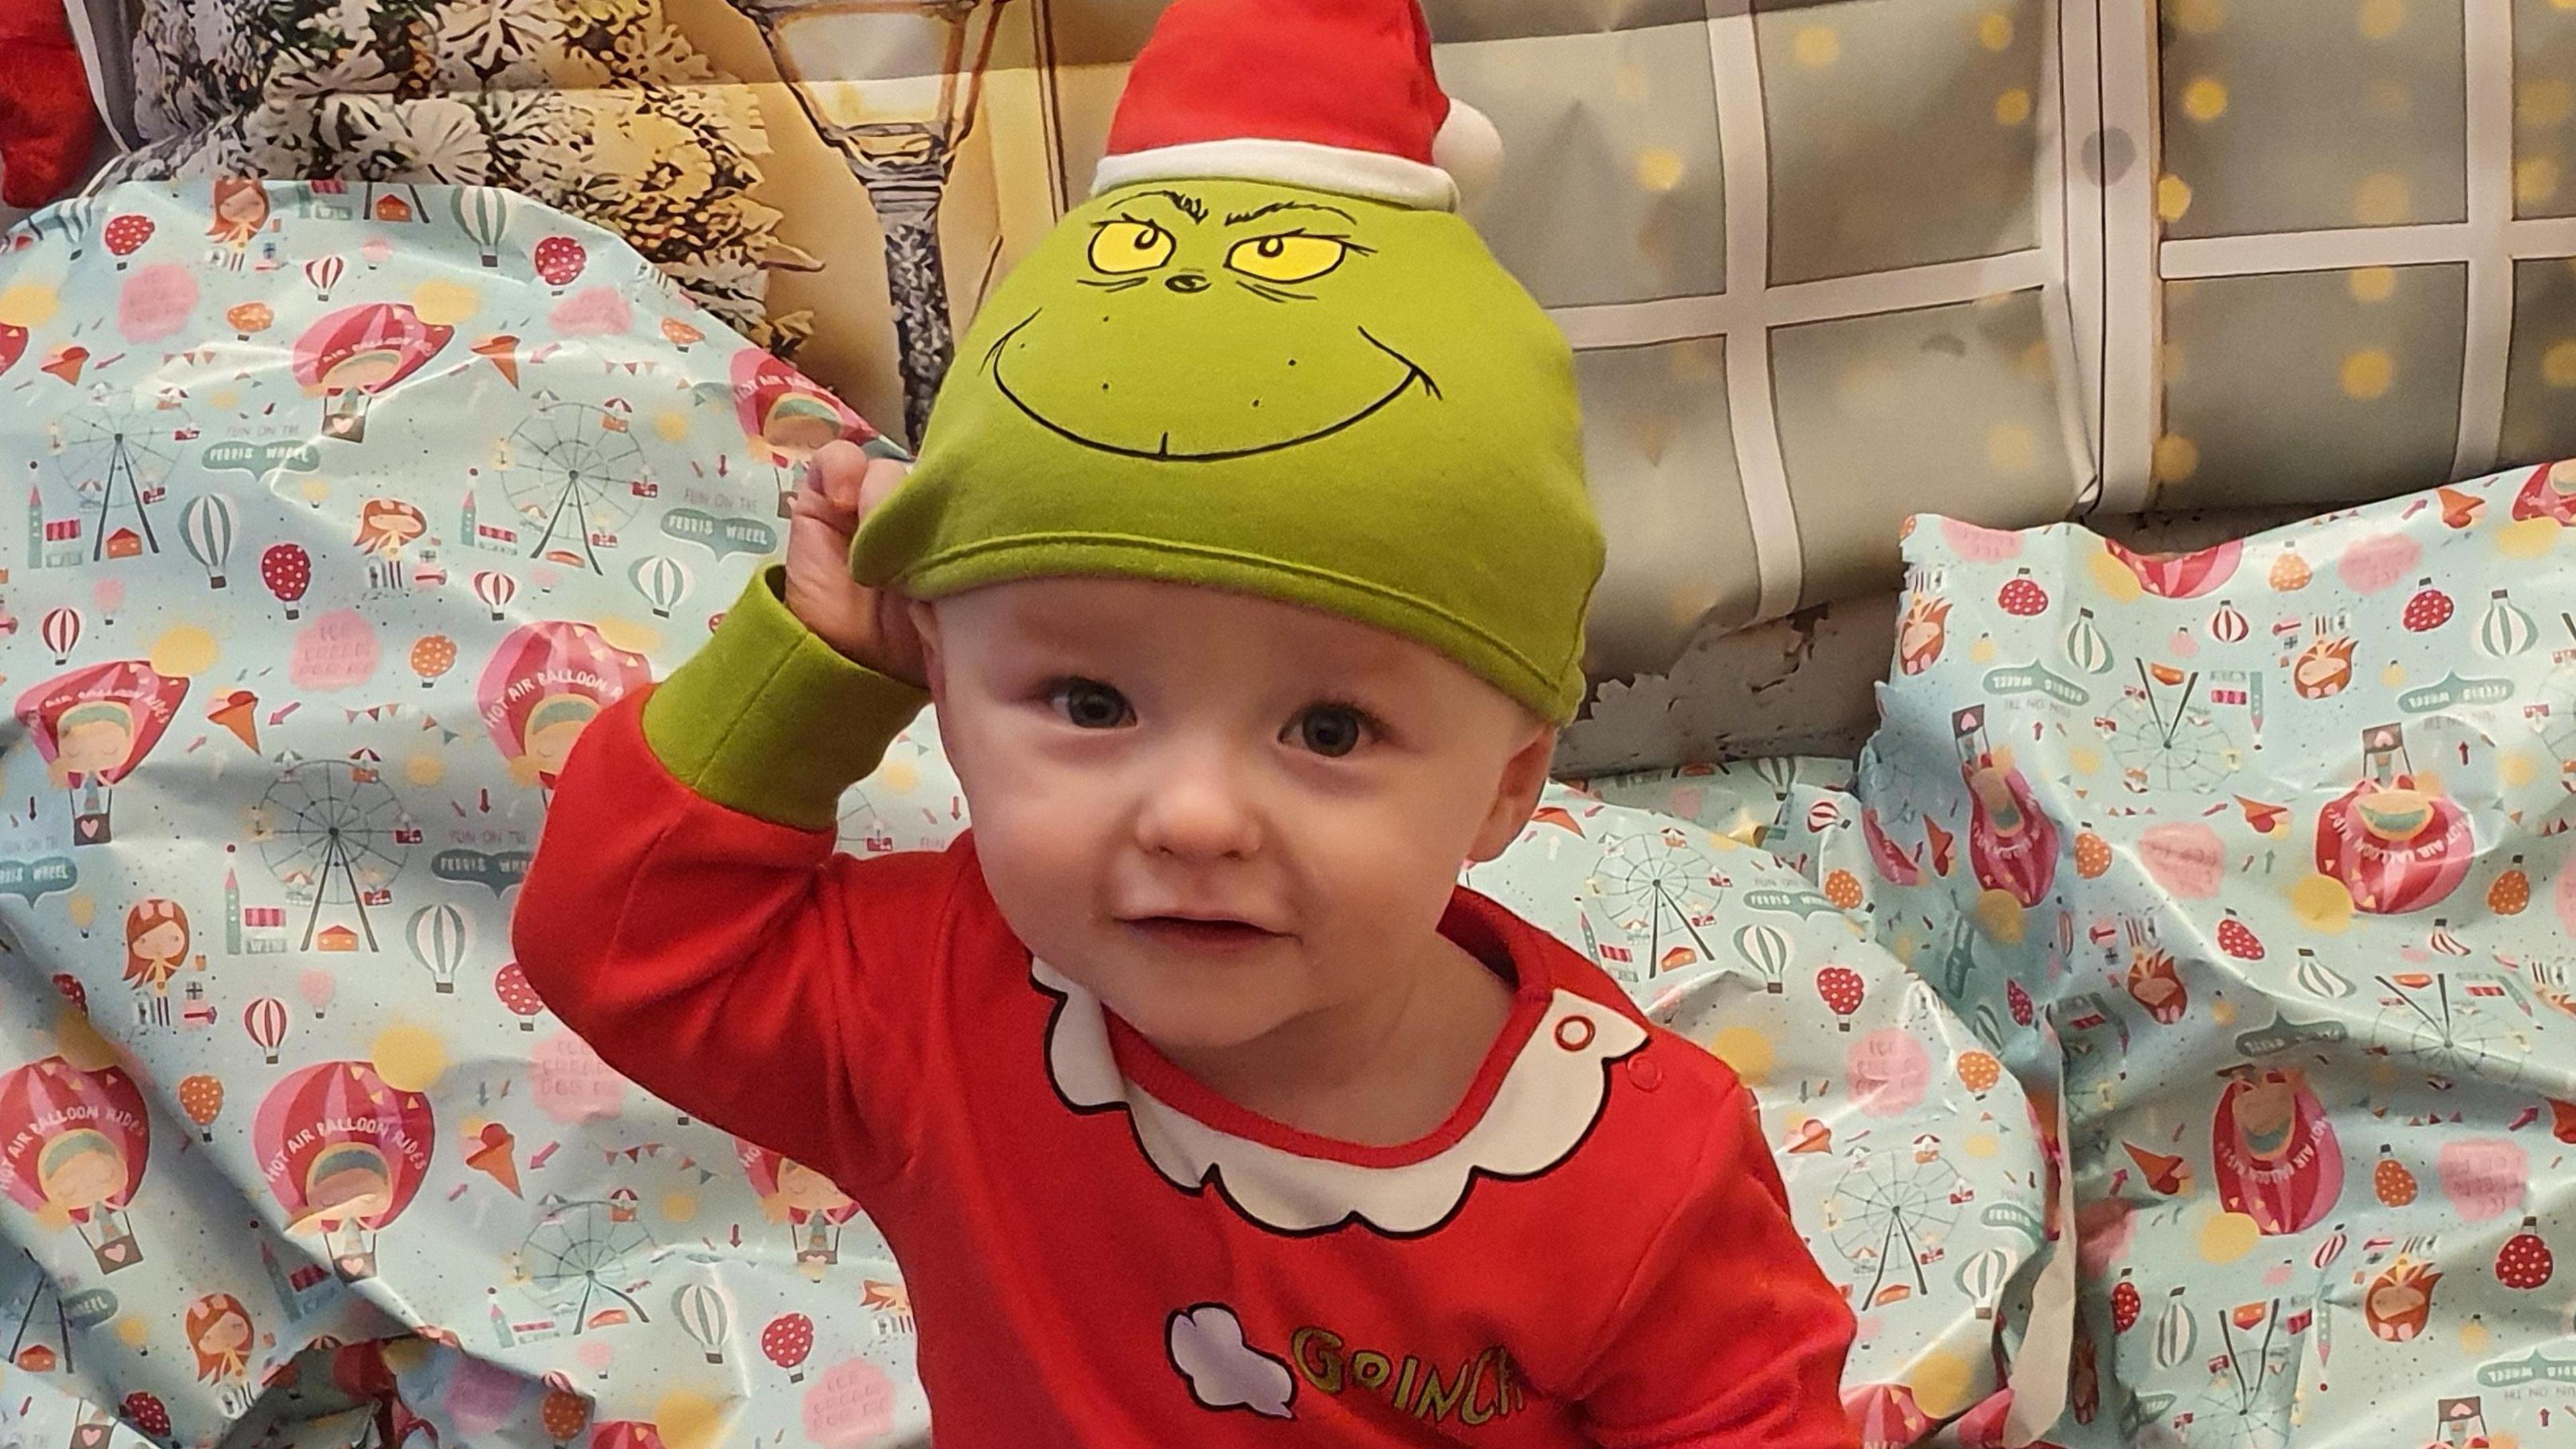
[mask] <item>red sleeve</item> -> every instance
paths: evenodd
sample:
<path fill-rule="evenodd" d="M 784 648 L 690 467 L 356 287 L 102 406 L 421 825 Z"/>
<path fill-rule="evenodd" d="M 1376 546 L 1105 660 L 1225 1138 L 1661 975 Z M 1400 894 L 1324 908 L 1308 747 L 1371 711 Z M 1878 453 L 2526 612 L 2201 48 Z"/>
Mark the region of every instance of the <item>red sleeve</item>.
<path fill-rule="evenodd" d="M 1578 1391 L 1588 1432 L 1606 1449 L 1855 1449 L 1859 1441 L 1840 1403 L 1841 1376 L 1855 1329 L 1854 1314 L 1824 1276 L 1792 1222 L 1780 1176 L 1762 1136 L 1751 1094 L 1738 1085 L 1719 1102 L 1687 1195 L 1645 1254 L 1610 1322 L 1587 1382 Z"/>
<path fill-rule="evenodd" d="M 683 1111 L 792 1157 L 853 1190 L 902 1167 L 921 1031 L 899 1005 L 924 999 L 917 977 L 927 971 L 957 854 L 914 851 L 860 860 L 834 851 L 833 832 L 778 824 L 711 802 L 683 785 L 646 742 L 639 695 L 603 712 L 582 735 L 563 773 L 513 920 L 513 946 L 533 988 L 610 1066 Z"/>

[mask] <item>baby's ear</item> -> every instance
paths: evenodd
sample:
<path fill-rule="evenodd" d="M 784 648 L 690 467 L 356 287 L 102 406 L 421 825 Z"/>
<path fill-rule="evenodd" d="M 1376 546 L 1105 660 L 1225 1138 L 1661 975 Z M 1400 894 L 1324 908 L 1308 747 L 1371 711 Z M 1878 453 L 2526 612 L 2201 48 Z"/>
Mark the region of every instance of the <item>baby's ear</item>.
<path fill-rule="evenodd" d="M 1529 717 L 1531 732 L 1525 743 L 1507 759 L 1498 780 L 1495 799 L 1473 845 L 1470 858 L 1474 862 L 1488 861 L 1500 855 L 1518 836 L 1530 820 L 1546 784 L 1559 733 L 1555 725 Z"/>
<path fill-rule="evenodd" d="M 941 642 L 934 605 L 929 601 L 908 598 L 905 605 L 910 622 L 921 643 L 925 678 L 935 707 L 944 696 Z"/>

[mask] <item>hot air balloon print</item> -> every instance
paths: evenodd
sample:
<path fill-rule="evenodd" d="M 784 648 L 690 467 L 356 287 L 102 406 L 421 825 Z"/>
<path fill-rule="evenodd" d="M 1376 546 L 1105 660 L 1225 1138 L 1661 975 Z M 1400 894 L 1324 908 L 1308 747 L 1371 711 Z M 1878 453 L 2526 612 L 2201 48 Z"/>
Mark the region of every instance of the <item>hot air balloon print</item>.
<path fill-rule="evenodd" d="M 1734 934 L 1733 945 L 1740 958 L 1764 979 L 1766 994 L 1782 994 L 1784 974 L 1793 962 L 1793 955 L 1786 935 L 1774 927 L 1756 922 L 1739 928 Z"/>
<path fill-rule="evenodd" d="M 451 327 L 423 322 L 409 305 L 376 301 L 329 312 L 306 329 L 293 349 L 293 373 L 307 393 L 324 399 L 323 436 L 361 442 L 369 401 L 412 375 L 442 349 L 453 335 Z"/>
<path fill-rule="evenodd" d="M 524 1032 L 533 1032 L 536 1019 L 545 1009 L 543 1000 L 538 996 L 519 963 L 514 960 L 504 965 L 495 975 L 493 986 L 495 994 L 500 1003 L 519 1020 L 519 1029 Z"/>
<path fill-rule="evenodd" d="M 492 570 L 476 571 L 472 578 L 471 587 L 478 600 L 488 609 L 492 620 L 497 623 L 503 619 L 506 607 L 515 596 L 517 589 L 516 581 L 508 574 Z"/>
<path fill-rule="evenodd" d="M 610 646 L 594 627 L 577 622 L 548 620 L 522 626 L 503 638 L 477 683 L 475 704 L 491 738 L 519 783 L 550 790 L 576 739 L 593 718 L 630 692 L 651 682 L 650 668 L 644 657 Z"/>
<path fill-rule="evenodd" d="M 278 1064 L 280 1048 L 289 1026 L 289 1015 L 284 1003 L 274 996 L 263 996 L 255 999 L 246 1006 L 243 1015 L 244 1032 L 263 1051 L 266 1064 Z"/>
<path fill-rule="evenodd" d="M 286 1215 L 288 1232 L 317 1234 L 341 1279 L 355 1282 L 375 1275 L 377 1235 L 407 1209 L 427 1172 L 436 1139 L 434 1118 L 426 1096 L 392 1089 L 366 1061 L 320 1062 L 288 1074 L 264 1097 L 252 1128 L 253 1151 L 269 1190 Z"/>
<path fill-rule="evenodd" d="M 2318 872 L 2343 882 L 2357 910 L 2378 915 L 2409 913 L 2439 904 L 2464 880 L 2477 850 L 2465 809 L 2413 772 L 2400 726 L 2392 724 L 2367 729 L 2363 735 L 2363 780 L 2319 810 L 2314 857 Z"/>
<path fill-rule="evenodd" d="M 2207 549 L 2184 554 L 2141 554 L 2113 540 L 2104 540 L 2106 551 L 2135 577 L 2145 593 L 2169 599 L 2187 600 L 2203 596 L 2224 585 L 2235 573 L 2242 559 L 2243 540 L 2231 540 Z"/>
<path fill-rule="evenodd" d="M 2331 1119 L 2299 1068 L 2231 1067 L 2212 1122 L 2212 1166 L 2223 1208 L 2252 1217 L 2259 1233 L 2269 1236 L 2301 1232 L 2321 1221 L 2336 1203 L 2344 1182 L 2344 1161 Z"/>
<path fill-rule="evenodd" d="M 415 641 L 408 654 L 408 664 L 420 680 L 424 689 L 431 688 L 457 661 L 457 648 L 454 640 L 443 634 L 428 634 Z"/>
<path fill-rule="evenodd" d="M 2530 650 L 2537 641 L 2537 630 L 2530 615 L 2510 602 L 2508 590 L 2503 589 L 2492 590 L 2490 604 L 2482 613 L 2476 633 L 2477 646 L 2482 654 L 2499 659 L 2515 657 Z"/>
<path fill-rule="evenodd" d="M 515 200 L 508 191 L 488 186 L 469 186 L 456 189 L 450 205 L 461 230 L 478 246 L 481 265 L 486 268 L 498 268 L 500 245 L 506 236 L 515 208 Z"/>
<path fill-rule="evenodd" d="M 531 260 L 536 274 L 558 294 L 581 275 L 587 260 L 586 249 L 573 237 L 561 235 L 551 235 L 540 240 L 532 249 Z"/>
<path fill-rule="evenodd" d="M 49 609 L 41 620 L 39 632 L 44 644 L 54 652 L 56 665 L 65 664 L 83 633 L 83 618 L 77 609 L 66 606 Z"/>
<path fill-rule="evenodd" d="M 821 1266 L 836 1265 L 842 1226 L 859 1213 L 858 1204 L 821 1173 L 760 1145 L 737 1139 L 737 1156 L 755 1193 L 790 1224 L 798 1263 Z"/>
<path fill-rule="evenodd" d="M 285 616 L 290 621 L 300 618 L 298 605 L 312 582 L 311 556 L 300 544 L 279 543 L 263 551 L 260 563 L 262 581 L 284 606 Z"/>
<path fill-rule="evenodd" d="M 791 1312 L 773 1318 L 763 1330 L 760 1341 L 763 1354 L 774 1364 L 787 1372 L 791 1382 L 803 1382 L 802 1365 L 813 1347 L 814 1327 L 811 1319 L 802 1313 Z"/>
<path fill-rule="evenodd" d="M 104 844 L 112 840 L 111 815 L 114 786 L 130 774 L 161 739 L 187 692 L 187 680 L 160 674 L 141 660 L 122 660 L 81 667 L 33 687 L 18 699 L 15 710 L 48 767 L 49 778 L 71 801 L 74 845 Z"/>
<path fill-rule="evenodd" d="M 104 246 L 117 259 L 117 270 L 125 270 L 132 255 L 151 238 L 156 228 L 151 218 L 138 213 L 127 213 L 112 217 L 103 229 L 101 239 Z"/>
<path fill-rule="evenodd" d="M 225 1092 L 222 1082 L 212 1075 L 200 1073 L 183 1078 L 178 1085 L 178 1098 L 183 1111 L 200 1130 L 201 1141 L 212 1142 L 211 1126 L 220 1113 L 225 1099 Z"/>
<path fill-rule="evenodd" d="M 420 908 L 411 915 L 407 932 L 408 944 L 415 959 L 429 974 L 437 994 L 453 994 L 456 971 L 470 953 L 470 935 L 466 915 L 453 904 L 441 903 Z"/>
<path fill-rule="evenodd" d="M 309 260 L 302 269 L 305 279 L 315 289 L 317 301 L 328 302 L 331 291 L 345 271 L 345 261 L 334 253 Z"/>
<path fill-rule="evenodd" d="M 842 437 L 865 443 L 877 437 L 875 431 L 853 411 L 790 365 L 760 349 L 746 346 L 733 355 L 730 378 L 739 422 L 753 456 L 777 470 L 778 517 L 790 515 L 797 470 L 823 445 Z"/>
<path fill-rule="evenodd" d="M 1972 1300 L 1976 1317 L 1980 1320 L 1989 1320 L 1994 1317 L 1999 1296 L 2011 1276 L 2012 1256 L 2002 1247 L 1990 1247 L 1968 1257 L 1961 1265 L 1957 1275 L 1957 1284 Z"/>
<path fill-rule="evenodd" d="M 723 1348 L 730 1321 L 730 1312 L 723 1293 L 711 1283 L 700 1280 L 683 1284 L 675 1293 L 673 1299 L 674 1314 L 684 1331 L 700 1345 L 707 1364 L 724 1363 Z"/>
<path fill-rule="evenodd" d="M 637 561 L 628 571 L 631 584 L 657 617 L 669 618 L 673 609 L 686 599 L 693 585 L 691 573 L 682 563 L 665 555 L 651 555 Z"/>
<path fill-rule="evenodd" d="M 224 571 L 234 543 L 237 517 L 235 507 L 230 498 L 221 492 L 209 491 L 192 500 L 181 513 L 181 538 L 187 550 L 207 572 L 210 588 L 219 590 L 228 587 Z"/>
<path fill-rule="evenodd" d="M 117 1272 L 144 1259 L 125 1213 L 144 1176 L 151 1146 L 149 1116 L 141 1093 L 119 1067 L 82 1070 L 57 1055 L 0 1074 L 0 1187 L 54 1231 L 69 1225 L 78 1231 L 102 1274 Z"/>
<path fill-rule="evenodd" d="M 1975 878 L 1983 889 L 2004 892 L 2026 910 L 2037 905 L 2052 887 L 2059 850 L 2059 829 L 2040 807 L 2036 792 L 2008 754 L 1994 749 L 1987 736 L 1985 708 L 1977 706 L 1957 711 L 1953 717 L 1956 750 L 1970 798 L 1969 854 Z"/>
<path fill-rule="evenodd" d="M 2112 650 L 2096 624 L 2091 609 L 2079 608 L 2075 621 L 2067 628 L 2063 642 L 2068 659 L 2076 668 L 2088 675 L 2106 675 L 2117 665 Z"/>
<path fill-rule="evenodd" d="M 2157 1366 L 2172 1370 L 2188 1360 L 2197 1345 L 2197 1325 L 2187 1305 L 2184 1287 L 2174 1287 L 2169 1293 L 2167 1301 L 2158 1318 L 2154 1354 Z"/>

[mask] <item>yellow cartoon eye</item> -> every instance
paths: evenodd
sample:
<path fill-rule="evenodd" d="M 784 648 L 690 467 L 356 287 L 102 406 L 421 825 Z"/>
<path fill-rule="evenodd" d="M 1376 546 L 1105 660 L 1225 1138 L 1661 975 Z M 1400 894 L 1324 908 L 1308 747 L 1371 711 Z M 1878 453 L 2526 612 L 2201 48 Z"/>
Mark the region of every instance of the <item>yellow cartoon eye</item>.
<path fill-rule="evenodd" d="M 1296 234 L 1280 234 L 1249 239 L 1232 246 L 1225 261 L 1230 268 L 1262 280 L 1278 283 L 1296 283 L 1322 276 L 1338 266 L 1350 250 L 1344 242 L 1330 237 Z"/>
<path fill-rule="evenodd" d="M 1089 261 L 1095 269 L 1108 274 L 1123 274 L 1144 271 L 1161 265 L 1169 259 L 1175 245 L 1172 234 L 1151 223 L 1117 219 L 1103 224 L 1096 230 L 1089 249 Z"/>

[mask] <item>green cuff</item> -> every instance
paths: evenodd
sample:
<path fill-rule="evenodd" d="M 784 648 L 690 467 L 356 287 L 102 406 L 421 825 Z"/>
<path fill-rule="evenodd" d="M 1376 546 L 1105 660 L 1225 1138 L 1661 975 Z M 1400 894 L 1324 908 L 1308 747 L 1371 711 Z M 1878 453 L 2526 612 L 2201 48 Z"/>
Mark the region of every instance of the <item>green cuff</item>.
<path fill-rule="evenodd" d="M 798 828 L 833 830 L 842 792 L 875 770 L 887 746 L 930 700 L 927 692 L 851 661 L 809 630 L 782 602 L 783 568 L 773 565 L 756 574 L 708 642 L 649 697 L 641 721 L 648 745 L 675 777 L 704 799 L 764 819 Z"/>

